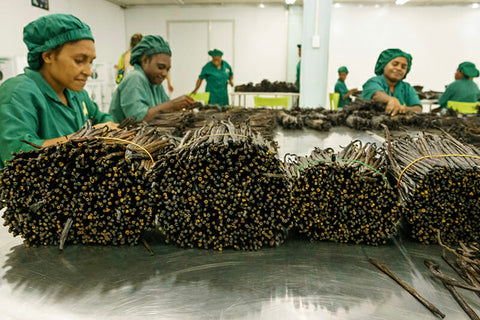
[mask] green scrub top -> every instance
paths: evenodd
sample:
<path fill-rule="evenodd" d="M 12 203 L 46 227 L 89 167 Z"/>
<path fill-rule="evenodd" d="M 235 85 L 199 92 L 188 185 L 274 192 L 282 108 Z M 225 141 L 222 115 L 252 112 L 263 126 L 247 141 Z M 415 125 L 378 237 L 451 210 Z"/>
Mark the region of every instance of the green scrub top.
<path fill-rule="evenodd" d="M 151 84 L 140 65 L 136 64 L 135 63 L 134 68 L 122 81 L 114 92 L 110 106 L 109 113 L 113 115 L 114 121 L 118 123 L 129 117 L 135 117 L 137 121 L 141 121 L 146 116 L 148 109 L 170 100 L 165 91 L 162 85 L 155 85 Z"/>
<path fill-rule="evenodd" d="M 215 104 L 221 106 L 225 106 L 229 104 L 228 91 L 227 92 L 228 81 L 231 76 L 233 76 L 233 72 L 231 66 L 227 62 L 222 60 L 222 64 L 219 70 L 211 61 L 204 66 L 199 77 L 201 79 L 206 79 L 207 84 L 206 87 L 206 92 L 210 92 L 209 100 L 209 104 Z"/>
<path fill-rule="evenodd" d="M 476 83 L 469 79 L 460 79 L 453 82 L 447 87 L 445 91 L 439 99 L 438 103 L 440 104 L 441 108 L 447 108 L 447 103 L 450 99 L 451 101 L 470 102 L 477 102 L 480 94 L 480 91 Z"/>
<path fill-rule="evenodd" d="M 300 60 L 297 64 L 296 71 L 296 80 L 295 84 L 298 91 L 300 88 L 300 74 L 301 66 L 301 62 Z"/>
<path fill-rule="evenodd" d="M 363 86 L 362 99 L 371 99 L 374 93 L 378 91 L 382 91 L 398 99 L 401 105 L 405 105 L 409 107 L 417 105 L 422 106 L 421 102 L 415 89 L 409 84 L 403 81 L 398 82 L 395 89 L 394 94 L 392 94 L 387 83 L 384 74 L 370 78 Z"/>
<path fill-rule="evenodd" d="M 88 118 L 95 124 L 113 120 L 111 115 L 99 111 L 98 106 L 89 97 L 87 91 L 77 92 L 68 89 L 64 92 L 70 106 L 63 105 L 56 93 L 48 84 L 39 73 L 27 67 L 24 74 L 19 75 L 4 82 L 0 87 L 0 169 L 5 166 L 4 161 L 12 159 L 11 152 L 29 151 L 35 148 L 19 140 L 25 140 L 41 146 L 45 140 L 61 137 L 78 131 L 85 123 Z"/>
<path fill-rule="evenodd" d="M 348 90 L 345 83 L 343 81 L 339 80 L 337 80 L 334 91 L 340 94 L 340 98 L 338 103 L 338 107 L 342 107 L 352 102 L 352 99 L 349 97 L 345 99 L 342 98 L 348 93 Z"/>

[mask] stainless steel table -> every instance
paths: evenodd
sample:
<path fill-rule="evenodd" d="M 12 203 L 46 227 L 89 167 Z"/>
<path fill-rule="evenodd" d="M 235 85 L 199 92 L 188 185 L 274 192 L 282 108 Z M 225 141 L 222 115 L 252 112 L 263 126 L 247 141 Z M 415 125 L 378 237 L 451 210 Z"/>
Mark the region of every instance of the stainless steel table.
<path fill-rule="evenodd" d="M 4 227 L 0 227 L 0 261 L 1 265 L 0 298 L 0 319 L 62 319 L 130 319 L 275 319 L 343 319 L 436 319 L 432 314 L 392 280 L 366 261 L 369 257 L 378 259 L 447 315 L 447 319 L 468 319 L 440 282 L 432 278 L 423 264 L 425 257 L 436 260 L 444 272 L 454 275 L 440 258 L 441 250 L 437 245 L 427 246 L 400 239 L 382 247 L 372 247 L 361 245 L 347 245 L 323 242 L 313 243 L 292 239 L 277 248 L 263 249 L 257 252 L 240 252 L 229 250 L 219 252 L 191 249 L 180 249 L 157 240 L 153 245 L 154 256 L 149 255 L 144 246 L 122 247 L 69 246 L 61 253 L 56 247 L 25 248 L 20 238 L 13 238 Z M 302 135 L 293 131 L 281 131 L 280 149 L 286 152 L 307 153 L 312 146 L 324 143 L 346 144 L 354 138 L 369 139 L 365 133 L 356 133 L 344 128 L 339 132 L 321 133 L 305 130 Z M 480 299 L 475 295 L 460 289 L 470 305 L 480 314 Z M 344 133 L 350 135 L 348 141 L 343 137 Z"/>

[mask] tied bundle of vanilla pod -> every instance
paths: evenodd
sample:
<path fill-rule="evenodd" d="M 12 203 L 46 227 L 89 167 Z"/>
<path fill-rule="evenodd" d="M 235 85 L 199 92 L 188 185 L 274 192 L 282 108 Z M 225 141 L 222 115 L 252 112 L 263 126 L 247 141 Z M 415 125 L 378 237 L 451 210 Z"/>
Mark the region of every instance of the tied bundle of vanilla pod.
<path fill-rule="evenodd" d="M 456 243 L 460 241 L 477 241 L 480 236 L 480 217 L 479 213 L 480 203 L 480 154 L 478 150 L 471 146 L 461 143 L 449 135 L 419 134 L 415 136 L 403 136 L 391 141 L 387 139 L 392 175 L 396 177 L 402 204 L 405 208 L 405 213 L 410 229 L 412 237 L 421 242 L 430 243 L 437 243 L 437 229 L 445 243 Z"/>
<path fill-rule="evenodd" d="M 240 250 L 257 250 L 263 247 L 276 246 L 284 241 L 289 224 L 288 191 L 282 163 L 268 142 L 260 135 L 247 126 L 236 127 L 230 122 L 218 122 L 194 131 L 189 131 L 176 149 L 170 152 L 152 168 L 152 189 L 150 201 L 154 212 L 157 212 L 161 231 L 165 233 L 166 241 L 182 247 L 193 247 L 218 250 L 229 248 Z"/>
<path fill-rule="evenodd" d="M 397 194 L 391 187 L 385 176 L 387 161 L 384 150 L 369 143 L 363 145 L 358 140 L 351 143 L 337 154 L 334 154 L 332 149 L 315 149 L 308 157 L 296 157 L 291 165 L 287 165 L 289 175 L 293 181 L 292 198 L 293 205 L 292 214 L 296 229 L 310 240 L 327 240 L 346 243 L 363 243 L 373 245 L 384 244 L 396 231 L 396 227 L 400 218 L 400 205 L 397 200 Z"/>
<path fill-rule="evenodd" d="M 162 148 L 168 148 L 170 142 L 155 136 L 154 129 L 142 128 L 133 131 L 117 130 L 110 130 L 106 127 L 95 129 L 88 124 L 67 141 L 57 145 L 17 154 L 4 170 L 0 178 L 0 193 L 3 204 L 7 209 L 2 216 L 14 236 L 21 235 L 26 246 L 47 245 L 59 245 L 62 249 L 65 243 L 114 245 L 137 244 L 144 230 L 153 227 L 154 216 L 146 202 L 149 186 L 145 174 L 147 169 L 144 165 L 151 166 L 151 158 L 144 150 L 157 157 Z M 130 142 L 134 141 L 143 146 L 145 150 L 119 140 Z"/>

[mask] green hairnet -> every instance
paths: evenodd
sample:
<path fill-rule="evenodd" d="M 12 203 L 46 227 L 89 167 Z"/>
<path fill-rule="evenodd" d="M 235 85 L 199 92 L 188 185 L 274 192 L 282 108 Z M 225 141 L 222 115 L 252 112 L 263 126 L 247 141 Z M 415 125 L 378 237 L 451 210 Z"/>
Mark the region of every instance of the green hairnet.
<path fill-rule="evenodd" d="M 479 75 L 479 71 L 473 63 L 469 62 L 462 62 L 458 67 L 459 71 L 461 72 L 468 77 L 478 77 Z"/>
<path fill-rule="evenodd" d="M 94 40 L 89 26 L 81 21 L 73 15 L 63 14 L 53 14 L 41 17 L 25 26 L 23 32 L 23 40 L 28 49 L 28 64 L 32 69 L 37 70 L 42 66 L 43 61 L 41 55 L 45 52 L 65 43 L 71 41 L 86 39 Z"/>
<path fill-rule="evenodd" d="M 141 60 L 142 56 L 147 55 L 164 53 L 170 56 L 172 55 L 169 44 L 161 36 L 155 35 L 148 35 L 143 37 L 141 41 L 132 49 L 131 53 L 130 64 L 132 65 L 136 64 L 141 65 Z"/>
<path fill-rule="evenodd" d="M 343 72 L 347 73 L 348 74 L 349 72 L 347 67 L 346 66 L 342 66 L 338 69 L 338 73 Z"/>
<path fill-rule="evenodd" d="M 222 57 L 223 56 L 223 52 L 217 49 L 213 49 L 213 50 L 208 51 L 208 55 L 212 56 L 213 57 L 218 56 Z"/>
<path fill-rule="evenodd" d="M 382 75 L 385 67 L 390 61 L 398 57 L 404 57 L 407 59 L 408 65 L 407 70 L 405 76 L 407 75 L 411 68 L 412 60 L 412 56 L 409 54 L 399 49 L 387 49 L 383 51 L 382 51 L 377 60 L 375 67 L 375 74 L 378 75 Z"/>

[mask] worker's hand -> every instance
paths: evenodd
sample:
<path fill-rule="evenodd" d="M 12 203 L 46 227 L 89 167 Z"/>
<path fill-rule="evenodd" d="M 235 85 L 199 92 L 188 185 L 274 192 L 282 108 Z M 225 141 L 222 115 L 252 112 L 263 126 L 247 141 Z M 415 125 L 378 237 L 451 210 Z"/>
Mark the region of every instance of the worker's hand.
<path fill-rule="evenodd" d="M 168 84 L 168 88 L 169 92 L 173 92 L 174 90 L 173 86 L 170 84 Z"/>
<path fill-rule="evenodd" d="M 118 124 L 113 122 L 114 121 L 108 121 L 106 122 L 97 124 L 92 127 L 96 128 L 100 128 L 106 126 L 111 130 L 114 129 L 118 129 Z"/>
<path fill-rule="evenodd" d="M 191 109 L 193 104 L 195 101 L 194 99 L 186 95 L 181 96 L 169 101 L 170 102 L 168 106 L 164 109 L 161 111 L 167 112 L 171 112 L 184 110 Z"/>
<path fill-rule="evenodd" d="M 401 104 L 397 98 L 392 97 L 388 102 L 386 107 L 385 112 L 387 114 L 391 114 L 389 115 L 394 116 L 398 114 L 402 114 L 406 112 L 406 106 Z"/>
<path fill-rule="evenodd" d="M 234 87 L 233 81 L 231 80 L 229 80 L 229 82 L 230 86 Z"/>
<path fill-rule="evenodd" d="M 358 91 L 358 89 L 356 88 L 352 88 L 354 89 L 351 89 L 347 92 L 351 94 Z"/>

